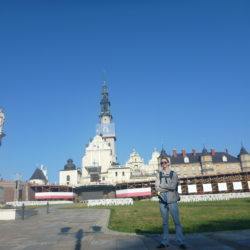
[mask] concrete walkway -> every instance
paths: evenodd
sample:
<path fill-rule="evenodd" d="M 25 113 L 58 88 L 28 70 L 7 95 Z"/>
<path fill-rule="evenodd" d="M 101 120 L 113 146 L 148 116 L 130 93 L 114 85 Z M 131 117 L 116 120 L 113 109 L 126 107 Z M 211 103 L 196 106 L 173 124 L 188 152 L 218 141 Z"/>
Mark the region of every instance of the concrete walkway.
<path fill-rule="evenodd" d="M 108 249 L 106 250 L 125 249 L 137 250 L 152 249 L 156 249 L 160 239 L 160 235 L 152 235 L 146 236 L 131 234 L 126 234 L 114 232 L 107 229 L 108 218 L 110 214 L 109 210 L 101 209 L 59 209 L 53 206 L 48 215 L 45 208 L 39 210 L 38 214 L 27 218 L 23 221 L 19 219 L 15 221 L 0 221 L 0 250 L 4 249 L 46 250 L 56 249 L 65 250 L 78 250 L 82 249 L 87 250 Z M 223 250 L 238 249 L 242 250 L 246 249 L 250 249 L 250 229 L 248 230 L 210 233 L 192 234 L 186 235 L 188 249 L 214 249 Z M 179 249 L 175 241 L 174 235 L 171 235 L 170 240 L 171 245 L 168 249 Z"/>

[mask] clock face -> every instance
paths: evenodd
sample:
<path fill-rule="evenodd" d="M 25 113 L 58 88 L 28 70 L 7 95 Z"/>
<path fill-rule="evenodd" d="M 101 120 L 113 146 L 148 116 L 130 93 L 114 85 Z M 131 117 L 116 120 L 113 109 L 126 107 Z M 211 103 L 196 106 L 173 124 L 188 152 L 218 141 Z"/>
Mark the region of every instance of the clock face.
<path fill-rule="evenodd" d="M 97 134 L 101 135 L 105 137 L 111 137 L 115 136 L 115 128 L 114 123 L 109 123 L 111 124 L 98 124 L 97 127 L 97 131 L 96 129 Z"/>
<path fill-rule="evenodd" d="M 103 134 L 109 134 L 110 130 L 110 126 L 109 128 L 108 124 L 103 124 L 102 128 Z"/>

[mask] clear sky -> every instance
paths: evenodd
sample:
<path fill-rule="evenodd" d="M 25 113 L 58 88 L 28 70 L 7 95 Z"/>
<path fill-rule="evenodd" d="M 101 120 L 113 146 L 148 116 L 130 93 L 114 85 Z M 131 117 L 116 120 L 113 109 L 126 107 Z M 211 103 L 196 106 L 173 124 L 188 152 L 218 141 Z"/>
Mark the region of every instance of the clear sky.
<path fill-rule="evenodd" d="M 118 159 L 120 163 L 125 163 L 134 147 L 147 162 L 150 158 L 153 149 L 164 146 L 169 154 L 175 147 L 179 152 L 183 148 L 190 152 L 193 147 L 198 151 L 202 150 L 204 143 L 208 149 L 214 148 L 218 151 L 224 151 L 226 147 L 234 156 L 239 153 L 241 142 L 250 150 L 250 1 L 235 0 L 215 1 L 141 1 L 137 0 L 125 1 L 89 1 L 63 1 L 39 0 L 22 1 L 0 0 L 0 106 L 4 107 L 6 115 L 5 131 L 6 135 L 0 148 L 0 173 L 2 178 L 13 179 L 16 173 L 22 174 L 24 180 L 29 179 L 36 167 L 42 164 L 48 167 L 49 179 L 53 182 L 58 182 L 59 171 L 69 157 L 80 167 L 86 143 L 94 136 L 100 110 L 100 95 L 102 83 L 102 70 L 106 70 L 110 96 L 112 113 L 116 126 Z"/>

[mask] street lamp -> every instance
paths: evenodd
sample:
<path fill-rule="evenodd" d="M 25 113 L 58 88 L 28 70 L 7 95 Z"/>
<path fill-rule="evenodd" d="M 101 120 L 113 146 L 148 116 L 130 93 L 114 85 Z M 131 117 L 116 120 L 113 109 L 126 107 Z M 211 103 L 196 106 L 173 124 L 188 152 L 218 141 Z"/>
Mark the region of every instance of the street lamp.
<path fill-rule="evenodd" d="M 5 135 L 3 131 L 3 128 L 5 120 L 5 116 L 4 112 L 2 108 L 0 108 L 0 145 L 1 147 L 1 143 L 2 139 Z"/>

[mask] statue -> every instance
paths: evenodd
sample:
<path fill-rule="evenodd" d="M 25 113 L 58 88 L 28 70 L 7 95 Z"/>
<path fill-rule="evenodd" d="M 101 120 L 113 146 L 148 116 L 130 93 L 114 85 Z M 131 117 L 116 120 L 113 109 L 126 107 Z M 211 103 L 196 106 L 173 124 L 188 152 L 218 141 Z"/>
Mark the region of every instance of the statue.
<path fill-rule="evenodd" d="M 3 133 L 3 127 L 5 119 L 5 116 L 2 108 L 0 108 L 0 145 L 1 147 L 1 142 L 2 138 L 6 135 Z"/>
<path fill-rule="evenodd" d="M 0 108 L 0 134 L 4 133 L 3 132 L 3 127 L 5 119 L 5 116 L 2 108 Z"/>

